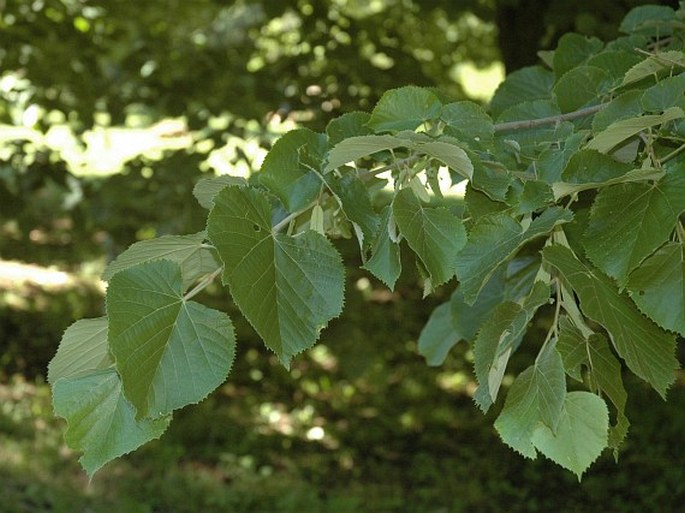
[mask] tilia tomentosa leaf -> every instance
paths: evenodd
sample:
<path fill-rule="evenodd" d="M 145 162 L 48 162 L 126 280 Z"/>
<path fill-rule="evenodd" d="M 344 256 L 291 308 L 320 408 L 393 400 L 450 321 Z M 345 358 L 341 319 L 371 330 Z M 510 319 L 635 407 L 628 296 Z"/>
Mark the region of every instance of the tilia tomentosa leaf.
<path fill-rule="evenodd" d="M 234 358 L 235 340 L 232 324 L 227 315 L 184 298 L 181 270 L 177 264 L 164 259 L 139 265 L 115 274 L 107 290 L 107 311 L 109 319 L 109 345 L 122 381 L 124 394 L 136 408 L 138 418 L 158 418 L 186 405 L 199 402 L 226 379 Z"/>
<path fill-rule="evenodd" d="M 327 239 L 315 231 L 309 230 L 294 236 L 273 232 L 270 206 L 265 194 L 259 191 L 229 187 L 218 194 L 208 220 L 208 233 L 224 263 L 223 280 L 229 287 L 233 299 L 268 347 L 276 353 L 283 364 L 287 366 L 292 356 L 312 346 L 315 342 L 321 329 L 333 318 L 339 315 L 343 306 L 344 269 L 339 255 Z"/>
<path fill-rule="evenodd" d="M 137 448 L 147 442 L 160 437 L 170 423 L 170 416 L 154 419 L 136 419 L 136 409 L 122 394 L 121 381 L 108 350 L 107 337 L 107 317 L 92 319 L 83 319 L 74 323 L 65 331 L 56 355 L 50 363 L 48 378 L 52 386 L 55 414 L 65 419 L 67 423 L 65 438 L 70 448 L 84 452 L 79 461 L 90 477 L 106 463 Z"/>

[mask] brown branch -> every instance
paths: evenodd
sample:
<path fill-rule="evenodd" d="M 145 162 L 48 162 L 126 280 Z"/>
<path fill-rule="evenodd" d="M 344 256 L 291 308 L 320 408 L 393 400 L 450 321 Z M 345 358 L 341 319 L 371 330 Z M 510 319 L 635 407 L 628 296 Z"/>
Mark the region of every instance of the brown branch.
<path fill-rule="evenodd" d="M 602 110 L 607 104 L 600 104 L 594 106 L 588 107 L 564 114 L 541 118 L 500 123 L 494 125 L 495 132 L 499 132 L 530 129 L 542 126 L 560 123 L 564 121 L 570 121 L 592 115 Z"/>

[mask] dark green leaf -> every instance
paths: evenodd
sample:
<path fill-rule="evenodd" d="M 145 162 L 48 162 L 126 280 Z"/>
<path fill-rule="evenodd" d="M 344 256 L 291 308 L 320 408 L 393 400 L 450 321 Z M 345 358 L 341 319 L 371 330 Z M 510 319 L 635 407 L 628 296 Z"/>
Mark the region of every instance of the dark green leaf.
<path fill-rule="evenodd" d="M 372 133 L 371 129 L 366 125 L 370 118 L 370 114 L 365 112 L 348 112 L 330 121 L 326 128 L 326 133 L 328 137 L 329 146 L 333 147 L 344 140 L 352 137 L 368 135 Z"/>
<path fill-rule="evenodd" d="M 435 94 L 426 89 L 414 86 L 407 86 L 399 88 L 387 90 L 380 99 L 373 110 L 367 125 L 376 132 L 414 130 L 427 121 L 434 120 L 440 116 L 442 104 Z"/>
<path fill-rule="evenodd" d="M 435 366 L 441 365 L 444 361 L 448 352 L 462 337 L 455 329 L 452 322 L 451 305 L 449 301 L 440 305 L 434 309 L 420 334 L 418 342 L 418 352 L 426 358 L 428 365 Z"/>
<path fill-rule="evenodd" d="M 663 79 L 645 91 L 641 98 L 641 104 L 645 111 L 650 112 L 662 112 L 675 105 L 682 99 L 685 92 L 685 73 L 680 75 Z"/>
<path fill-rule="evenodd" d="M 682 242 L 677 243 L 669 242 L 660 248 L 631 273 L 628 280 L 627 287 L 631 297 L 640 310 L 664 328 L 676 332 L 685 337 L 685 247 Z"/>
<path fill-rule="evenodd" d="M 392 217 L 392 208 L 386 205 L 381 214 L 381 219 L 380 228 L 371 245 L 371 258 L 367 261 L 363 267 L 369 271 L 375 276 L 386 284 L 390 289 L 394 289 L 394 286 L 401 272 L 401 265 L 399 244 L 396 242 L 397 238 Z M 390 233 L 390 224 L 393 223 L 392 229 L 393 233 Z"/>
<path fill-rule="evenodd" d="M 309 205 L 319 194 L 321 187 L 321 181 L 315 172 L 321 171 L 322 162 L 325 157 L 327 149 L 327 139 L 325 135 L 302 128 L 287 133 L 277 140 L 265 159 L 258 176 L 261 183 L 279 198 L 289 212 L 295 212 Z M 303 151 L 309 156 L 304 163 L 302 157 Z M 310 168 L 313 160 L 315 164 L 315 171 Z"/>
<path fill-rule="evenodd" d="M 590 221 L 584 240 L 587 255 L 597 267 L 618 280 L 620 286 L 624 286 L 630 272 L 634 269 L 648 256 L 668 239 L 680 215 L 685 209 L 685 174 L 682 167 L 667 175 L 661 180 L 653 184 L 643 183 L 634 183 L 615 185 L 602 190 L 597 196 L 591 211 Z"/>
<path fill-rule="evenodd" d="M 436 287 L 450 279 L 454 274 L 456 256 L 466 242 L 466 232 L 461 221 L 452 214 L 446 207 L 425 207 L 410 189 L 403 189 L 397 193 L 393 203 L 393 215 L 400 231 L 414 252 L 418 255 L 430 276 L 432 287 Z"/>
<path fill-rule="evenodd" d="M 446 125 L 444 131 L 445 134 L 452 136 L 464 142 L 472 147 L 479 148 L 490 143 L 494 136 L 494 129 L 492 120 L 480 106 L 472 102 L 463 101 L 448 104 L 443 107 L 441 119 Z"/>
<path fill-rule="evenodd" d="M 638 32 L 654 36 L 658 35 L 662 37 L 670 35 L 670 23 L 676 20 L 676 13 L 671 7 L 654 5 L 636 6 L 627 14 L 621 23 L 619 29 L 625 33 L 633 33 Z"/>
<path fill-rule="evenodd" d="M 367 188 L 364 184 L 355 174 L 349 172 L 344 174 L 339 178 L 332 174 L 326 175 L 326 181 L 333 191 L 340 202 L 345 215 L 348 219 L 355 226 L 358 238 L 361 246 L 371 241 L 378 230 L 380 225 L 380 218 L 373 209 Z"/>
<path fill-rule="evenodd" d="M 505 262 L 526 242 L 549 233 L 556 225 L 570 221 L 573 215 L 570 211 L 557 207 L 551 207 L 545 211 L 531 223 L 526 230 L 515 220 L 506 214 L 495 214 L 479 219 L 469 233 L 468 242 L 457 258 L 457 276 L 461 284 L 465 299 L 469 304 L 473 304 L 483 286 L 497 268 Z"/>
<path fill-rule="evenodd" d="M 642 115 L 643 111 L 641 105 L 642 90 L 631 90 L 620 95 L 608 102 L 603 109 L 594 116 L 592 124 L 592 128 L 595 133 L 599 132 L 605 129 L 615 122 L 620 120 L 638 117 Z"/>
<path fill-rule="evenodd" d="M 554 75 L 551 71 L 547 70 L 540 66 L 533 66 L 520 69 L 508 75 L 505 81 L 499 86 L 494 95 L 491 102 L 491 110 L 495 119 L 506 109 L 522 102 L 540 99 L 551 99 L 553 85 L 555 80 Z"/>
<path fill-rule="evenodd" d="M 575 33 L 567 33 L 561 37 L 554 52 L 553 65 L 555 75 L 557 79 L 566 73 L 584 62 L 602 49 L 603 43 L 598 39 L 593 37 L 591 38 Z"/>
<path fill-rule="evenodd" d="M 554 88 L 554 92 L 558 105 L 562 112 L 571 112 L 593 104 L 599 103 L 602 95 L 607 92 L 611 85 L 611 81 L 609 75 L 602 69 L 597 67 L 584 65 L 573 69 L 564 74 L 558 81 Z"/>
<path fill-rule="evenodd" d="M 339 254 L 325 237 L 312 230 L 293 236 L 273 232 L 271 222 L 271 209 L 266 195 L 260 191 L 227 187 L 217 197 L 208 219 L 208 233 L 224 263 L 223 281 L 229 285 L 233 299 L 268 347 L 276 353 L 283 364 L 287 366 L 292 356 L 312 346 L 315 342 L 321 329 L 333 318 L 340 314 L 343 302 L 344 270 Z"/>
<path fill-rule="evenodd" d="M 602 325 L 608 332 L 615 349 L 634 373 L 648 382 L 663 396 L 675 377 L 674 370 L 679 366 L 675 354 L 675 337 L 663 331 L 654 323 L 642 315 L 632 301 L 624 294 L 619 294 L 612 282 L 600 272 L 580 262 L 568 248 L 556 245 L 548 247 L 543 250 L 544 261 L 556 269 L 577 294 L 583 314 Z"/>
<path fill-rule="evenodd" d="M 487 412 L 489 408 L 496 400 L 501 383 L 509 358 L 527 330 L 529 324 L 539 307 L 547 303 L 550 295 L 549 285 L 540 282 L 536 282 L 530 294 L 522 304 L 511 302 L 503 302 L 496 306 L 491 316 L 482 326 L 474 343 L 474 365 L 476 375 L 479 385 L 474 395 L 474 400 L 483 411 Z"/>

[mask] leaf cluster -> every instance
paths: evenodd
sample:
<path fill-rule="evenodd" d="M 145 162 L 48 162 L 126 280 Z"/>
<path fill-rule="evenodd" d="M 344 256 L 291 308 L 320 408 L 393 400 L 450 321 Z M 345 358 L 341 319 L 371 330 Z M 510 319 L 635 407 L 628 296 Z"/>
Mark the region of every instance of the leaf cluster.
<path fill-rule="evenodd" d="M 201 400 L 226 379 L 234 354 L 233 327 L 227 315 L 190 300 L 219 275 L 235 305 L 286 367 L 297 354 L 313 346 L 328 322 L 340 314 L 344 300 L 344 266 L 330 238 L 354 237 L 363 268 L 392 289 L 402 270 L 401 251 L 412 256 L 422 279 L 424 296 L 452 280 L 457 284 L 449 301 L 437 307 L 420 336 L 419 349 L 430 365 L 438 365 L 460 340 L 472 346 L 478 387 L 473 398 L 484 412 L 501 399 L 510 360 L 523 343 L 532 344 L 538 357 L 512 382 L 494 426 L 505 443 L 530 459 L 540 453 L 580 476 L 607 446 L 618 452 L 629 429 L 621 370 L 624 365 L 663 396 L 675 379 L 677 338 L 685 335 L 685 230 L 681 221 L 685 206 L 685 11 L 649 6 L 631 10 L 621 26 L 624 35 L 606 44 L 575 34 L 564 35 L 555 51 L 544 55 L 543 64 L 512 73 L 498 89 L 488 111 L 471 102 L 454 101 L 434 89 L 409 86 L 387 91 L 370 113 L 351 112 L 331 121 L 323 133 L 297 128 L 276 141 L 258 174 L 247 181 L 225 176 L 200 182 L 193 193 L 209 212 L 205 232 L 149 240 L 133 245 L 108 267 L 107 317 L 79 321 L 67 330 L 50 369 L 56 413 L 68 420 L 67 441 L 84 452 L 82 463 L 90 474 L 112 459 L 161 434 L 175 409 Z M 530 342 L 525 336 L 533 320 L 550 309 L 553 313 L 545 339 Z M 456 208 L 451 186 L 466 181 L 464 209 Z"/>

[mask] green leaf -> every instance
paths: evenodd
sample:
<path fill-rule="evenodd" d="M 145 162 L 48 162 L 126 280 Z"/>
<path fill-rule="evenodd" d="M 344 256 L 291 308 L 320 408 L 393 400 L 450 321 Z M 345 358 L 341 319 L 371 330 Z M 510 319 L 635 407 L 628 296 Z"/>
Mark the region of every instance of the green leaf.
<path fill-rule="evenodd" d="M 498 201 L 492 200 L 488 195 L 481 191 L 474 188 L 470 181 L 467 185 L 464 199 L 468 213 L 473 220 L 491 214 L 504 211 L 510 208 L 508 204 L 504 203 L 504 200 Z"/>
<path fill-rule="evenodd" d="M 602 49 L 603 43 L 598 39 L 593 37 L 589 38 L 580 34 L 572 33 L 567 33 L 561 37 L 554 52 L 553 63 L 554 72 L 557 79 L 566 73 L 584 62 Z"/>
<path fill-rule="evenodd" d="M 373 209 L 367 188 L 364 184 L 355 174 L 348 172 L 339 177 L 332 174 L 326 175 L 326 182 L 335 194 L 340 203 L 344 213 L 348 220 L 353 223 L 361 247 L 367 242 L 371 240 L 378 231 L 380 223 L 380 218 Z"/>
<path fill-rule="evenodd" d="M 84 452 L 79 461 L 90 477 L 107 462 L 134 450 L 149 441 L 160 437 L 169 424 L 171 417 L 167 416 L 154 420 L 148 419 L 136 420 L 136 410 L 124 397 L 119 377 L 114 368 L 60 378 L 53 385 L 53 398 L 55 414 L 67 420 L 66 441 L 71 448 Z"/>
<path fill-rule="evenodd" d="M 107 334 L 107 317 L 101 317 L 92 319 L 82 319 L 70 325 L 64 333 L 57 351 L 48 367 L 48 383 L 53 384 L 60 378 L 70 377 L 92 371 L 106 369 L 114 363 L 109 353 Z"/>
<path fill-rule="evenodd" d="M 496 118 L 505 110 L 522 102 L 540 99 L 551 99 L 552 89 L 554 85 L 555 78 L 552 72 L 540 66 L 533 66 L 520 69 L 508 75 L 506 79 L 497 89 L 491 101 L 491 111 L 494 118 Z"/>
<path fill-rule="evenodd" d="M 558 81 L 554 88 L 554 93 L 559 107 L 563 113 L 571 112 L 592 104 L 598 103 L 602 95 L 608 91 L 611 86 L 611 81 L 609 76 L 603 69 L 592 66 L 584 65 L 573 69 L 564 74 Z"/>
<path fill-rule="evenodd" d="M 549 285 L 536 281 L 530 294 L 521 304 L 507 301 L 501 303 L 495 307 L 491 316 L 480 329 L 474 344 L 474 365 L 476 375 L 479 385 L 474 395 L 474 400 L 483 411 L 487 412 L 489 408 L 496 400 L 504 373 L 510 357 L 528 328 L 529 323 L 539 308 L 548 302 L 550 294 Z"/>
<path fill-rule="evenodd" d="M 580 329 L 574 326 L 567 317 L 562 317 L 559 322 L 559 333 L 556 347 L 562 359 L 566 373 L 575 380 L 582 382 L 581 366 L 587 363 L 587 341 Z"/>
<path fill-rule="evenodd" d="M 632 166 L 615 160 L 609 156 L 594 150 L 583 149 L 579 151 L 572 156 L 562 174 L 563 180 L 568 183 L 580 184 L 585 183 L 592 183 L 599 184 L 624 175 L 632 169 Z"/>
<path fill-rule="evenodd" d="M 326 238 L 312 230 L 293 236 L 273 232 L 271 222 L 271 209 L 266 195 L 258 190 L 227 188 L 218 195 L 208 219 L 208 233 L 224 263 L 223 281 L 229 285 L 233 299 L 268 347 L 274 351 L 285 366 L 289 365 L 292 356 L 312 346 L 315 342 L 321 329 L 333 318 L 339 315 L 343 306 L 344 269 L 339 255 Z"/>
<path fill-rule="evenodd" d="M 348 112 L 330 121 L 326 128 L 326 133 L 328 137 L 328 143 L 331 147 L 336 145 L 346 139 L 357 136 L 371 135 L 372 131 L 366 125 L 370 118 L 370 114 L 366 112 L 356 112 Z"/>
<path fill-rule="evenodd" d="M 524 183 L 521 193 L 517 199 L 517 214 L 527 214 L 532 213 L 549 205 L 554 203 L 554 199 L 551 186 L 546 182 L 537 180 L 529 180 Z"/>
<path fill-rule="evenodd" d="M 287 133 L 278 139 L 265 158 L 258 176 L 261 183 L 277 196 L 289 212 L 295 212 L 307 206 L 318 196 L 322 183 L 316 172 L 320 171 L 327 149 L 327 137 L 323 134 L 316 133 L 308 129 L 301 128 Z M 316 167 L 312 171 L 312 164 Z M 309 157 L 304 158 L 305 154 Z"/>
<path fill-rule="evenodd" d="M 427 121 L 434 120 L 440 116 L 442 105 L 437 96 L 429 90 L 415 86 L 406 86 L 400 88 L 388 90 L 382 96 L 371 113 L 371 117 L 367 125 L 376 132 L 414 130 Z"/>
<path fill-rule="evenodd" d="M 670 6 L 646 5 L 634 7 L 624 18 L 620 25 L 619 30 L 625 33 L 645 33 L 651 36 L 658 35 L 662 37 L 670 35 L 671 31 L 669 29 L 670 25 L 677 17 L 675 12 Z"/>
<path fill-rule="evenodd" d="M 526 230 L 514 219 L 505 214 L 495 214 L 479 219 L 472 228 L 466 245 L 457 256 L 457 276 L 460 281 L 465 299 L 469 304 L 473 304 L 485 283 L 500 265 L 506 261 L 524 244 L 533 239 L 550 233 L 557 224 L 568 222 L 572 219 L 572 212 L 558 207 L 550 207 L 534 220 Z"/>
<path fill-rule="evenodd" d="M 666 123 L 673 120 L 685 117 L 685 113 L 680 107 L 671 107 L 662 114 L 658 115 L 648 115 L 616 121 L 607 128 L 598 134 L 587 144 L 586 148 L 595 150 L 606 153 L 619 144 L 629 138 L 648 128 Z"/>
<path fill-rule="evenodd" d="M 163 259 L 172 261 L 180 265 L 183 278 L 183 287 L 186 288 L 199 278 L 216 270 L 219 266 L 214 249 L 204 243 L 206 236 L 205 231 L 190 235 L 176 236 L 169 235 L 134 243 L 109 264 L 103 273 L 102 278 L 109 281 L 117 273 L 142 263 Z"/>
<path fill-rule="evenodd" d="M 109 321 L 109 342 L 123 385 L 124 395 L 135 406 L 139 417 L 160 418 L 188 404 L 199 402 L 226 379 L 234 357 L 235 341 L 232 323 L 226 314 L 184 299 L 180 266 L 170 261 L 162 260 L 141 264 L 114 275 L 107 290 L 107 310 Z"/>
<path fill-rule="evenodd" d="M 391 135 L 365 135 L 363 136 L 351 137 L 344 140 L 335 145 L 329 152 L 327 162 L 324 168 L 324 173 L 328 173 L 333 170 L 343 165 L 374 154 L 379 152 L 407 146 L 410 141 Z"/>
<path fill-rule="evenodd" d="M 508 392 L 504 407 L 495 422 L 495 428 L 504 442 L 525 457 L 535 458 L 537 454 L 532 438 L 535 432 L 542 423 L 553 432 L 557 431 L 562 415 L 566 390 L 563 365 L 560 356 L 554 348 L 548 345 L 540 354 L 534 364 L 519 374 Z"/>
<path fill-rule="evenodd" d="M 590 373 L 591 386 L 600 393 L 606 395 L 616 408 L 616 424 L 609 427 L 609 437 L 608 446 L 618 450 L 627 435 L 630 424 L 625 414 L 625 407 L 627 399 L 627 394 L 623 385 L 621 365 L 610 349 L 608 341 L 603 335 L 595 333 L 590 335 L 587 345 L 588 365 Z"/>
<path fill-rule="evenodd" d="M 557 245 L 546 247 L 543 251 L 543 260 L 557 270 L 578 296 L 583 314 L 602 325 L 607 331 L 616 350 L 633 372 L 652 385 L 663 398 L 668 388 L 675 378 L 674 370 L 679 367 L 675 354 L 675 337 L 663 331 L 655 324 L 640 313 L 634 303 L 624 294 L 619 294 L 612 282 L 598 271 L 579 261 L 569 248 Z"/>
<path fill-rule="evenodd" d="M 458 342 L 463 338 L 460 335 L 455 329 L 452 322 L 451 306 L 451 302 L 446 302 L 435 308 L 431 314 L 428 321 L 421 331 L 418 341 L 418 349 L 419 353 L 426 358 L 428 365 L 435 366 L 441 365 L 444 361 L 449 350 Z"/>
<path fill-rule="evenodd" d="M 632 299 L 640 310 L 665 329 L 676 332 L 685 337 L 685 245 L 681 242 L 677 243 L 669 242 L 660 248 L 631 273 L 626 286 Z"/>
<path fill-rule="evenodd" d="M 221 175 L 213 177 L 201 179 L 193 188 L 193 194 L 202 207 L 208 209 L 212 208 L 214 198 L 218 192 L 227 186 L 246 186 L 248 181 L 243 178 L 226 175 Z"/>
<path fill-rule="evenodd" d="M 615 277 L 622 288 L 625 284 L 629 273 L 634 269 L 648 256 L 668 239 L 680 215 L 685 209 L 685 174 L 681 166 L 654 184 L 642 183 L 633 183 L 616 185 L 601 190 L 596 198 L 591 211 L 590 222 L 584 237 L 584 245 L 587 255 L 594 264 L 610 276 Z"/>
<path fill-rule="evenodd" d="M 607 128 L 613 123 L 620 120 L 638 117 L 644 113 L 641 104 L 642 90 L 631 90 L 620 95 L 605 104 L 605 107 L 594 116 L 592 123 L 593 132 L 597 133 Z"/>
<path fill-rule="evenodd" d="M 446 104 L 442 109 L 441 119 L 446 125 L 444 129 L 445 134 L 452 136 L 474 148 L 480 148 L 491 143 L 494 136 L 494 130 L 493 121 L 481 106 L 469 101 L 463 101 Z"/>
<path fill-rule="evenodd" d="M 476 189 L 488 196 L 491 200 L 504 202 L 513 179 L 511 175 L 506 168 L 492 165 L 482 162 L 477 158 L 472 161 L 474 166 L 473 171 L 473 177 L 469 184 L 469 188 Z"/>
<path fill-rule="evenodd" d="M 412 250 L 418 255 L 430 275 L 432 287 L 435 287 L 447 281 L 454 276 L 456 256 L 466 242 L 466 231 L 461 221 L 446 208 L 442 207 L 425 207 L 410 189 L 403 189 L 397 193 L 393 202 L 393 214 L 398 227 L 401 233 L 406 239 Z"/>
<path fill-rule="evenodd" d="M 685 68 L 685 52 L 674 50 L 660 52 L 656 55 L 650 56 L 646 59 L 632 67 L 625 75 L 622 85 L 624 86 L 644 79 L 644 78 L 657 76 L 663 73 L 669 73 L 676 68 Z"/>
<path fill-rule="evenodd" d="M 627 71 L 642 60 L 634 51 L 616 50 L 606 50 L 593 56 L 587 61 L 588 65 L 602 69 L 608 74 L 611 79 L 612 88 L 620 85 Z"/>
<path fill-rule="evenodd" d="M 454 144 L 444 141 L 428 141 L 430 142 L 418 143 L 413 146 L 415 150 L 438 160 L 451 169 L 458 173 L 462 178 L 471 179 L 473 175 L 474 167 L 466 152 L 461 148 Z"/>
<path fill-rule="evenodd" d="M 535 447 L 548 458 L 565 468 L 575 473 L 580 479 L 589 466 L 596 460 L 607 445 L 608 415 L 606 404 L 601 398 L 591 393 L 579 391 L 568 393 L 565 398 L 561 415 L 556 432 L 545 425 L 539 425 L 533 435 L 532 441 Z"/>
<path fill-rule="evenodd" d="M 450 349 L 461 340 L 472 342 L 482 324 L 491 316 L 494 308 L 509 296 L 506 292 L 516 288 L 522 277 L 518 265 L 510 265 L 510 270 L 501 269 L 490 279 L 473 305 L 466 304 L 459 286 L 454 292 L 449 302 L 449 313 L 444 307 L 446 303 L 438 307 L 440 311 L 434 311 L 419 340 L 419 353 L 425 357 L 429 365 L 437 366 L 443 363 Z"/>
<path fill-rule="evenodd" d="M 363 267 L 369 271 L 375 276 L 382 281 L 393 291 L 395 284 L 401 273 L 401 268 L 400 251 L 395 230 L 391 206 L 386 206 L 381 213 L 381 219 L 380 228 L 378 232 L 371 242 L 371 257 L 366 262 Z"/>
<path fill-rule="evenodd" d="M 645 111 L 652 112 L 662 112 L 675 105 L 682 99 L 685 92 L 685 73 L 680 75 L 663 79 L 656 84 L 645 91 L 641 98 L 641 104 Z"/>

